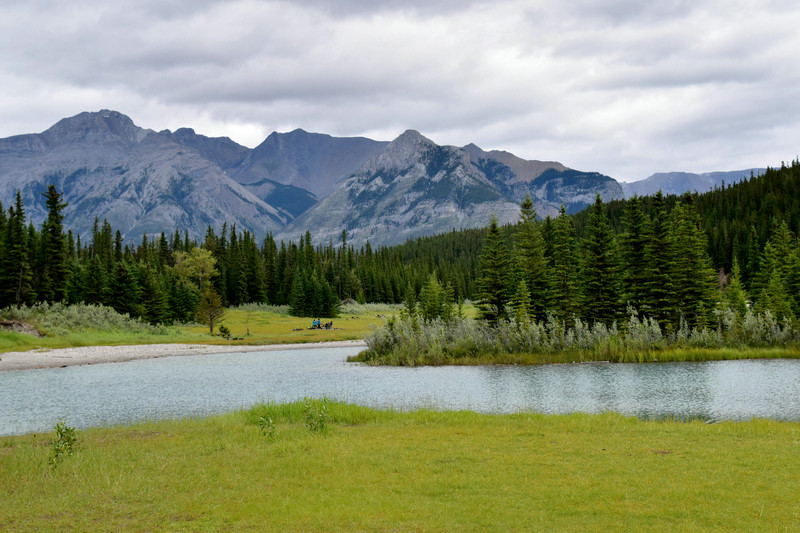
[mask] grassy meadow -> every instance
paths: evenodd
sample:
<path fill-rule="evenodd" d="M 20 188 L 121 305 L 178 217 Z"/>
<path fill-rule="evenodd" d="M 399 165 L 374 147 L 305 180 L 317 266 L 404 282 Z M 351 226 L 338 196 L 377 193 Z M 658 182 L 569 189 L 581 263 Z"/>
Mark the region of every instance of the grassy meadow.
<path fill-rule="evenodd" d="M 344 306 L 338 318 L 319 317 L 323 323 L 333 320 L 333 329 L 309 330 L 312 319 L 290 316 L 287 307 L 250 305 L 226 310 L 223 324 L 230 329 L 233 340 L 228 340 L 218 335 L 210 336 L 208 326 L 200 324 L 154 327 L 113 316 L 106 307 L 101 311 L 90 306 L 77 306 L 50 309 L 45 313 L 35 314 L 29 319 L 46 335 L 41 337 L 0 329 L 0 352 L 49 348 L 60 348 L 81 346 L 168 343 L 239 344 L 253 345 L 316 342 L 361 339 L 374 327 L 382 325 L 384 316 L 396 313 L 397 306 L 374 304 Z"/>
<path fill-rule="evenodd" d="M 760 420 L 706 424 L 700 421 L 643 421 L 614 414 L 551 416 L 533 414 L 485 415 L 470 412 L 382 411 L 330 402 L 324 429 L 309 431 L 306 419 L 322 412 L 318 401 L 262 406 L 213 418 L 153 422 L 121 427 L 88 429 L 77 433 L 77 450 L 53 468 L 48 464 L 55 433 L 0 438 L 0 531 L 81 530 L 202 531 L 235 530 L 304 531 L 380 530 L 461 531 L 481 530 L 638 531 L 692 530 L 795 531 L 800 527 L 800 424 Z M 273 421 L 274 435 L 263 433 L 258 419 Z"/>

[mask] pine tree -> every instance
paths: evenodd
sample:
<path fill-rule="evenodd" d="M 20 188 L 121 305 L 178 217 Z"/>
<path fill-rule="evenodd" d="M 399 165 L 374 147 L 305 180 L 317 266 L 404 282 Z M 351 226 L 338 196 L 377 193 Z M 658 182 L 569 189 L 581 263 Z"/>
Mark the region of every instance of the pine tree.
<path fill-rule="evenodd" d="M 621 314 L 620 283 L 620 270 L 616 242 L 603 209 L 602 199 L 598 193 L 590 213 L 585 238 L 582 243 L 581 288 L 582 314 L 589 322 L 610 322 L 616 320 Z"/>
<path fill-rule="evenodd" d="M 766 285 L 762 290 L 759 296 L 756 306 L 756 311 L 760 312 L 764 312 L 768 310 L 779 320 L 787 319 L 792 320 L 795 318 L 787 291 L 780 274 L 778 270 L 774 269 Z"/>
<path fill-rule="evenodd" d="M 429 277 L 428 283 L 424 285 L 420 292 L 418 310 L 420 315 L 423 319 L 428 321 L 440 318 L 444 320 L 449 320 L 453 314 L 453 300 L 452 289 L 448 287 L 443 287 L 439 282 L 435 273 L 432 273 Z"/>
<path fill-rule="evenodd" d="M 623 217 L 623 223 L 625 230 L 620 237 L 622 262 L 623 266 L 622 287 L 623 299 L 636 310 L 646 315 L 651 315 L 651 311 L 648 306 L 648 292 L 647 287 L 649 258 L 647 252 L 647 237 L 648 229 L 647 220 L 642 210 L 639 196 L 635 195 L 627 201 Z"/>
<path fill-rule="evenodd" d="M 133 317 L 138 317 L 142 315 L 143 309 L 141 302 L 141 288 L 137 277 L 132 271 L 132 267 L 124 262 L 119 262 L 115 267 L 114 272 L 109 282 L 107 289 L 107 296 L 104 300 L 119 313 L 126 313 Z"/>
<path fill-rule="evenodd" d="M 97 304 L 104 303 L 104 294 L 106 293 L 107 275 L 105 270 L 102 266 L 100 259 L 96 256 L 90 259 L 87 266 L 83 271 L 83 299 L 85 303 L 92 304 Z"/>
<path fill-rule="evenodd" d="M 714 307 L 713 299 L 715 284 L 714 272 L 710 265 L 710 259 L 707 252 L 707 238 L 700 225 L 699 217 L 694 209 L 692 196 L 687 192 L 672 212 L 672 254 L 674 258 L 672 274 L 673 290 L 672 294 L 673 308 L 679 313 L 676 319 L 683 317 L 690 326 L 700 325 L 707 317 L 705 311 Z"/>
<path fill-rule="evenodd" d="M 59 302 L 66 300 L 68 267 L 66 241 L 63 229 L 63 210 L 67 207 L 68 203 L 62 203 L 62 196 L 56 189 L 54 185 L 50 185 L 46 193 L 41 194 L 45 196 L 48 215 L 42 227 L 43 251 L 43 259 L 44 269 L 42 275 L 40 292 L 39 296 L 46 301 Z"/>
<path fill-rule="evenodd" d="M 524 325 L 530 323 L 531 310 L 530 293 L 524 279 L 520 279 L 517 286 L 517 289 L 512 300 L 512 306 L 514 310 L 515 321 L 520 325 Z"/>
<path fill-rule="evenodd" d="M 795 266 L 797 251 L 797 244 L 794 236 L 789 229 L 785 221 L 773 228 L 769 239 L 765 245 L 759 263 L 761 268 L 755 277 L 754 289 L 759 298 L 766 296 L 770 297 L 770 305 L 759 304 L 759 308 L 768 308 L 776 304 L 776 295 L 780 292 L 785 293 L 786 303 L 794 312 L 798 305 L 798 293 L 788 290 L 797 287 Z"/>
<path fill-rule="evenodd" d="M 728 283 L 723 292 L 723 298 L 728 307 L 740 316 L 744 316 L 747 310 L 747 294 L 741 281 L 741 277 L 740 268 L 737 260 L 734 260 Z"/>
<path fill-rule="evenodd" d="M 166 323 L 169 318 L 168 297 L 162 283 L 159 275 L 147 265 L 140 267 L 140 278 L 142 309 L 142 318 L 152 324 Z"/>
<path fill-rule="evenodd" d="M 653 217 L 647 233 L 646 255 L 648 259 L 645 282 L 645 300 L 642 305 L 647 314 L 652 318 L 656 319 L 662 327 L 671 326 L 675 317 L 672 295 L 673 290 L 672 273 L 674 261 L 672 253 L 674 249 L 669 230 L 668 217 L 662 193 L 658 191 L 653 198 Z"/>
<path fill-rule="evenodd" d="M 566 213 L 566 208 L 562 204 L 559 216 L 552 224 L 551 246 L 552 250 L 550 277 L 550 293 L 551 311 L 558 320 L 564 320 L 570 318 L 578 313 L 578 292 L 576 275 L 577 267 L 577 261 L 575 255 L 575 228 L 571 219 Z"/>
<path fill-rule="evenodd" d="M 509 274 L 510 261 L 507 247 L 499 230 L 496 217 L 492 216 L 480 260 L 480 275 L 477 282 L 479 316 L 495 326 L 499 320 L 506 318 L 506 306 L 509 302 Z"/>
<path fill-rule="evenodd" d="M 17 190 L 15 205 L 9 209 L 9 215 L 4 225 L 4 231 L 2 236 L 3 246 L 3 253 L 0 257 L 0 296 L 0 308 L 13 304 L 19 307 L 24 303 L 29 302 L 29 296 L 32 290 L 32 274 L 29 253 L 29 245 L 25 225 L 25 212 L 20 192 Z"/>
<path fill-rule="evenodd" d="M 520 220 L 516 237 L 515 257 L 520 278 L 524 281 L 529 291 L 530 312 L 536 319 L 544 319 L 548 306 L 547 260 L 545 254 L 545 244 L 536 220 L 536 212 L 529 194 L 525 199 L 521 205 Z"/>

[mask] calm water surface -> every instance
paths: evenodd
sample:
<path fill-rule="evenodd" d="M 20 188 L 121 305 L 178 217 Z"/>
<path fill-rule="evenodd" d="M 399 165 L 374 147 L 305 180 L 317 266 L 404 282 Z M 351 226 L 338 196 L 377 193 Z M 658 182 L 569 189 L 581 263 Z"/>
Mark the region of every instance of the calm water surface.
<path fill-rule="evenodd" d="M 645 418 L 749 419 L 753 417 L 800 421 L 800 360 L 729 361 L 692 363 L 551 365 L 543 366 L 433 367 L 410 368 L 370 367 L 345 362 L 346 357 L 357 352 L 357 347 L 204 355 L 141 360 L 132 362 L 0 373 L 0 436 L 51 430 L 59 418 L 80 428 L 130 423 L 147 419 L 178 418 L 219 413 L 267 401 L 281 402 L 321 396 L 374 407 L 460 409 L 497 413 L 524 411 L 555 413 L 612 411 Z"/>

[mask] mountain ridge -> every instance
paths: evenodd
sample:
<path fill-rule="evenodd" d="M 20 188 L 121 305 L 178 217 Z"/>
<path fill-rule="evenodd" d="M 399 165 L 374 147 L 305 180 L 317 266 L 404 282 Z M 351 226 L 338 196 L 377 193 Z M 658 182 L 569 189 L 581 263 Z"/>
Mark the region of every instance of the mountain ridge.
<path fill-rule="evenodd" d="M 526 160 L 503 150 L 484 150 L 472 143 L 461 147 L 437 144 L 416 130 L 407 130 L 391 141 L 378 141 L 362 137 L 339 137 L 297 129 L 286 133 L 271 132 L 256 148 L 247 148 L 226 137 L 207 137 L 188 127 L 158 131 L 142 128 L 118 111 L 104 109 L 61 119 L 42 133 L 0 138 L 0 199 L 8 207 L 16 190 L 21 190 L 29 219 L 38 223 L 47 215 L 41 194 L 52 182 L 70 205 L 65 210 L 65 225 L 84 238 L 89 234 L 95 218 L 108 220 L 129 242 L 162 232 L 186 231 L 194 238 L 202 238 L 208 226 L 218 229 L 225 222 L 250 231 L 260 238 L 268 233 L 291 240 L 310 230 L 317 242 L 335 239 L 346 229 L 353 243 L 394 244 L 413 237 L 484 225 L 495 215 L 502 224 L 517 221 L 521 199 L 530 193 L 540 216 L 555 215 L 562 204 L 572 213 L 593 202 L 598 192 L 607 201 L 623 197 L 626 186 L 600 173 L 575 170 L 555 161 Z"/>

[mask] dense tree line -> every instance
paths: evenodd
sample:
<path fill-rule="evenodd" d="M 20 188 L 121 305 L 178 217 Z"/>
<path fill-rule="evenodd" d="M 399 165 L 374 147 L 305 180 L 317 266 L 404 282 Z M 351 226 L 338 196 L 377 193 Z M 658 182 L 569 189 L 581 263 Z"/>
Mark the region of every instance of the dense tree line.
<path fill-rule="evenodd" d="M 669 214 L 659 193 L 654 199 L 655 210 L 652 217 L 644 214 L 638 196 L 627 202 L 624 214 L 624 231 L 618 235 L 612 229 L 599 196 L 590 208 L 583 238 L 577 238 L 574 222 L 562 208 L 559 216 L 538 224 L 529 197 L 522 205 L 520 222 L 511 242 L 504 241 L 494 220 L 490 225 L 478 275 L 478 297 L 482 315 L 491 322 L 508 317 L 512 310 L 518 320 L 544 320 L 548 314 L 560 320 L 576 317 L 590 323 L 601 322 L 609 324 L 626 315 L 628 306 L 656 319 L 665 327 L 676 326 L 682 318 L 692 325 L 704 324 L 716 296 L 716 278 L 706 251 L 706 243 L 691 196 L 686 194 Z"/>
<path fill-rule="evenodd" d="M 491 322 L 510 317 L 544 319 L 548 313 L 558 319 L 575 317 L 591 323 L 600 322 L 609 324 L 625 315 L 630 308 L 654 319 L 666 330 L 676 330 L 683 320 L 691 327 L 708 325 L 713 310 L 728 307 L 742 316 L 749 305 L 756 311 L 770 310 L 779 320 L 800 318 L 800 247 L 796 236 L 800 225 L 800 162 L 794 161 L 791 166 L 767 170 L 765 175 L 736 184 L 717 188 L 708 193 L 665 197 L 660 192 L 650 197 L 635 197 L 605 205 L 598 195 L 594 205 L 574 217 L 568 217 L 563 209 L 558 217 L 536 224 L 528 199 L 522 206 L 520 221 L 512 238 L 503 240 L 494 221 L 490 224 L 477 275 L 477 293 L 483 316 Z"/>
<path fill-rule="evenodd" d="M 314 246 L 310 232 L 296 242 L 278 242 L 270 235 L 259 242 L 251 232 L 233 227 L 210 228 L 200 243 L 179 232 L 144 237 L 139 244 L 125 243 L 120 232 L 97 220 L 86 243 L 63 228 L 64 199 L 52 185 L 43 196 L 49 213 L 40 228 L 27 220 L 19 192 L 7 210 L 0 204 L 0 307 L 35 303 L 39 301 L 104 304 L 154 323 L 194 320 L 209 301 L 229 307 L 252 302 L 291 306 L 293 314 L 334 317 L 342 300 L 413 304 L 425 317 L 452 313 L 451 303 L 471 299 L 478 302 L 482 316 L 493 323 L 513 316 L 516 320 L 577 317 L 589 322 L 610 323 L 627 314 L 629 306 L 657 320 L 662 327 L 676 329 L 682 319 L 691 325 L 704 325 L 721 301 L 742 312 L 746 305 L 772 310 L 781 317 L 800 318 L 800 255 L 796 237 L 800 224 L 800 162 L 768 171 L 765 175 L 699 195 L 635 197 L 606 204 L 599 198 L 585 211 L 570 217 L 563 208 L 558 216 L 539 220 L 531 200 L 522 203 L 519 223 L 500 227 L 493 219 L 486 228 L 456 231 L 413 240 L 394 247 L 351 246 L 345 230 L 338 241 Z"/>
<path fill-rule="evenodd" d="M 788 166 L 784 164 L 779 168 L 768 168 L 764 174 L 733 184 L 725 184 L 703 194 L 692 193 L 695 207 L 708 240 L 708 252 L 713 266 L 730 274 L 735 261 L 738 265 L 742 279 L 749 284 L 759 275 L 761 253 L 767 242 L 782 223 L 796 236 L 800 230 L 800 161 L 795 160 Z M 622 232 L 626 200 L 617 200 L 607 204 L 607 218 L 617 234 Z M 577 236 L 583 236 L 588 218 L 588 212 L 584 211 L 574 216 Z M 655 196 L 640 198 L 642 209 L 647 216 L 653 216 Z M 664 207 L 670 212 L 683 196 L 665 195 L 662 199 Z"/>
<path fill-rule="evenodd" d="M 145 237 L 136 245 L 124 242 L 120 232 L 114 230 L 108 222 L 96 220 L 88 243 L 63 228 L 63 209 L 67 207 L 58 191 L 52 185 L 44 196 L 49 215 L 40 228 L 27 221 L 20 193 L 7 212 L 0 204 L 0 308 L 44 301 L 54 302 L 102 304 L 154 323 L 194 321 L 200 311 L 206 316 L 215 305 L 234 306 L 249 303 L 265 303 L 290 306 L 292 312 L 301 316 L 336 317 L 341 301 L 350 299 L 360 302 L 401 302 L 409 292 L 418 293 L 428 283 L 430 271 L 456 290 L 451 297 L 461 299 L 469 297 L 473 282 L 465 265 L 479 253 L 481 238 L 466 239 L 468 246 L 460 245 L 460 232 L 448 236 L 450 255 L 439 244 L 411 243 L 403 247 L 373 249 L 369 243 L 357 248 L 347 243 L 347 233 L 343 231 L 339 242 L 314 247 L 310 232 L 296 242 L 276 242 L 270 234 L 259 243 L 251 232 L 224 225 L 219 231 L 209 228 L 202 242 L 191 241 L 186 233 Z M 462 254 L 466 250 L 467 263 L 450 262 L 451 257 Z"/>

